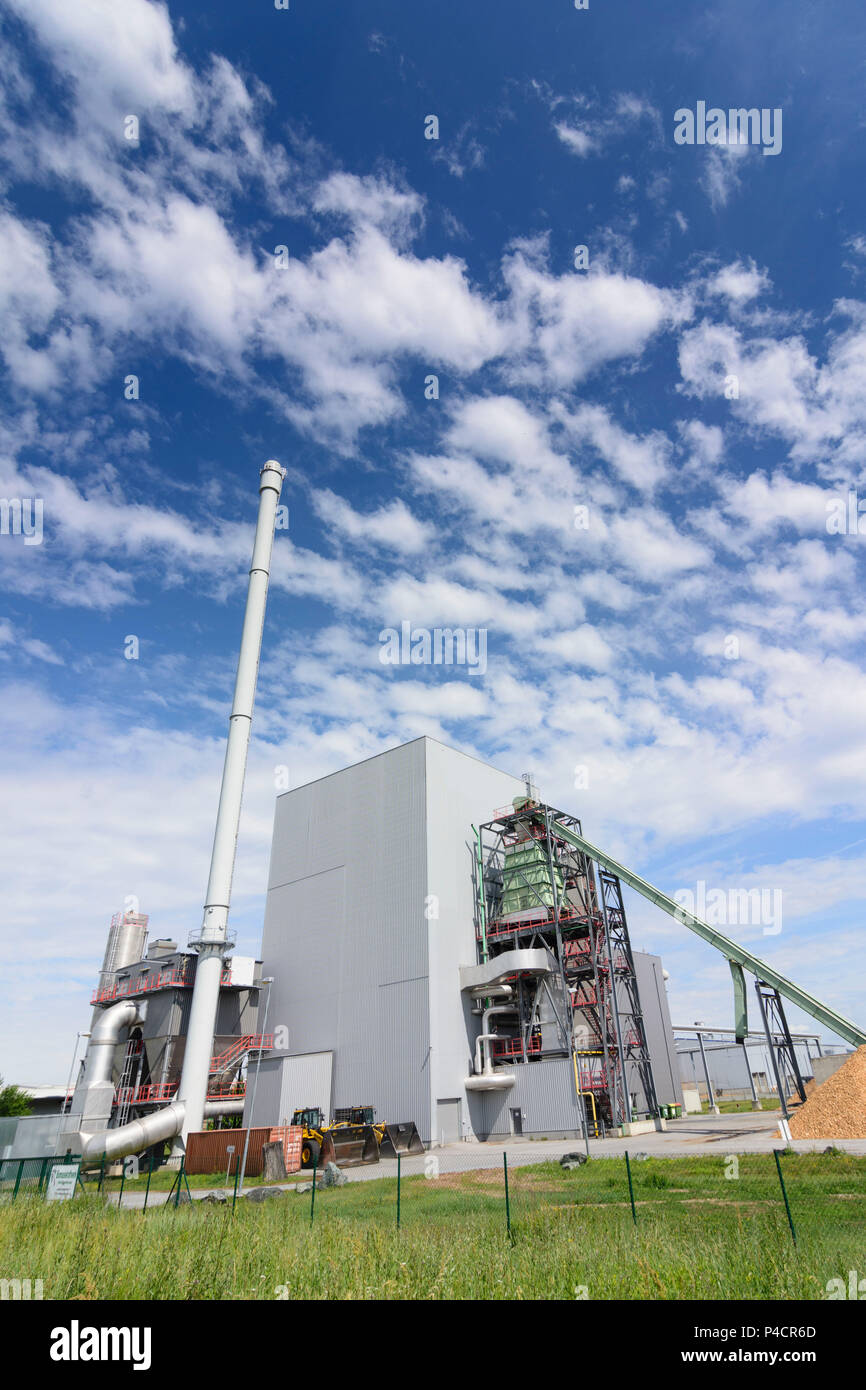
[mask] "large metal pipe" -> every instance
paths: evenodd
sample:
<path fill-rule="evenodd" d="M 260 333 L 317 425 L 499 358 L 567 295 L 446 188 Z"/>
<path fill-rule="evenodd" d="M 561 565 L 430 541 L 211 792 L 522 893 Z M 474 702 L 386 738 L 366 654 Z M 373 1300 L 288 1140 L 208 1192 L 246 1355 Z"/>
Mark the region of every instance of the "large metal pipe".
<path fill-rule="evenodd" d="M 86 1091 L 95 1086 L 112 1081 L 113 1062 L 115 1051 L 121 1040 L 121 1032 L 142 1021 L 141 1007 L 132 1001 L 123 1001 L 115 1004 L 104 1011 L 93 1024 L 86 1054 L 84 1073 L 78 1089 Z"/>
<path fill-rule="evenodd" d="M 184 1143 L 188 1133 L 202 1127 L 224 955 L 229 942 L 228 919 L 245 773 L 262 639 L 277 506 L 284 476 L 281 465 L 270 459 L 261 470 L 259 508 L 246 605 L 205 906 L 201 930 L 189 943 L 199 951 L 178 1099 L 184 1106 L 180 1134 Z"/>
<path fill-rule="evenodd" d="M 494 1015 L 506 1013 L 513 1014 L 515 1010 L 515 1004 L 508 1005 L 495 1005 L 485 1009 L 482 1018 L 482 1030 L 476 1039 L 475 1054 L 475 1074 L 491 1075 L 493 1070 L 490 1042 L 499 1035 L 489 1031 L 488 1020 Z"/>
<path fill-rule="evenodd" d="M 138 1153 L 158 1142 L 173 1138 L 180 1130 L 183 1122 L 184 1106 L 179 1102 L 175 1102 L 115 1129 L 102 1130 L 89 1136 L 82 1136 L 81 1147 L 82 1158 L 91 1160 L 104 1156 L 109 1159 L 116 1159 L 131 1153 Z M 227 1114 L 243 1114 L 244 1097 L 234 1097 L 205 1102 L 204 1117 L 211 1118 Z M 66 1135 L 67 1145 L 70 1136 Z"/>
<path fill-rule="evenodd" d="M 183 1120 L 183 1106 L 173 1103 L 141 1118 L 114 1129 L 103 1130 L 83 1139 L 81 1146 L 82 1158 L 86 1160 L 104 1157 L 110 1159 L 119 1158 L 130 1153 L 138 1153 L 158 1142 L 173 1138 L 178 1132 Z"/>

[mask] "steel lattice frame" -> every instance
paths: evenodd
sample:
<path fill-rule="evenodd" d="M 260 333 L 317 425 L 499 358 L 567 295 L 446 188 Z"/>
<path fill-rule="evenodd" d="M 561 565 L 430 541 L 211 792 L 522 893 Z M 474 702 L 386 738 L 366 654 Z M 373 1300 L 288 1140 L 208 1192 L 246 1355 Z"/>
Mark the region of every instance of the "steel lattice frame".
<path fill-rule="evenodd" d="M 528 977 L 516 976 L 514 1019 L 497 1018 L 503 1041 L 493 1045 L 493 1055 L 529 1063 L 539 1058 L 574 1055 L 573 1018 L 578 1012 L 590 1027 L 593 1045 L 575 1053 L 580 1093 L 592 1092 L 608 1124 L 618 1125 L 632 1118 L 627 1078 L 636 1067 L 650 1114 L 657 1114 L 657 1102 L 619 880 L 557 834 L 557 826 L 582 834 L 578 818 L 529 800 L 516 811 L 510 807 L 479 828 L 481 888 L 475 917 L 480 960 L 516 948 L 548 947 L 558 964 L 558 973 L 539 983 Z M 541 886 L 519 868 L 508 868 L 509 892 L 517 883 L 531 903 L 526 909 L 502 915 L 502 899 L 508 852 L 519 845 L 535 842 L 544 853 L 548 867 L 547 881 Z M 557 1024 L 555 1044 L 543 1033 L 538 1012 L 545 993 Z"/>

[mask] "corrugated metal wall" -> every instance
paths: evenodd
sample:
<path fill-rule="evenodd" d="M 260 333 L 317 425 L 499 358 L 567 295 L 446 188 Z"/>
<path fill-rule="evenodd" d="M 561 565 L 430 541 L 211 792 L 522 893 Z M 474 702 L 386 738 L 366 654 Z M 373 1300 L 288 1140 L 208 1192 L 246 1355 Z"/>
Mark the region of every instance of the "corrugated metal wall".
<path fill-rule="evenodd" d="M 476 964 L 474 853 L 471 827 L 492 820 L 494 813 L 525 791 L 523 781 L 431 739 L 426 739 L 426 828 L 428 867 L 428 893 L 436 913 L 426 922 L 430 962 L 431 1128 L 438 1141 L 437 1101 L 463 1096 L 461 1111 L 465 1137 L 472 1137 L 472 1110 L 467 1101 L 463 1083 L 471 1072 L 474 1043 L 480 1029 L 480 1018 L 471 1012 L 471 1000 L 460 993 L 459 967 Z"/>
<path fill-rule="evenodd" d="M 424 821 L 424 740 L 418 740 L 281 796 L 277 802 L 262 950 L 264 973 L 274 975 L 267 1030 L 286 1027 L 291 1055 L 334 1051 L 332 1107 L 371 1103 L 385 1122 L 413 1120 L 424 1138 L 429 1138 L 430 1118 L 428 1055 L 426 868 Z M 308 1103 L 301 1095 L 292 1104 Z"/>
<path fill-rule="evenodd" d="M 289 1123 L 295 1109 L 317 1106 L 330 1118 L 333 1108 L 331 1103 L 333 1054 L 329 1051 L 298 1056 L 275 1057 L 263 1059 L 256 1085 L 255 1104 L 250 1117 L 253 1081 L 248 1086 L 248 1099 L 243 1122 L 256 1124 L 265 1122 L 272 1116 L 277 1116 L 280 1124 Z"/>
<path fill-rule="evenodd" d="M 479 1138 L 507 1136 L 512 1133 L 511 1108 L 520 1108 L 523 1134 L 560 1134 L 566 1137 L 578 1136 L 582 1133 L 580 1112 L 574 1087 L 573 1066 L 570 1059 L 564 1058 L 516 1065 L 513 1069 L 516 1085 L 507 1091 L 484 1094 L 469 1094 L 469 1105 L 475 1131 Z"/>
<path fill-rule="evenodd" d="M 679 1070 L 674 1043 L 661 957 L 637 950 L 633 950 L 636 977 L 650 1054 L 657 1097 L 660 1104 L 683 1103 Z M 643 1109 L 646 1103 L 637 1069 L 630 1069 L 629 1089 L 638 1094 L 638 1108 Z"/>
<path fill-rule="evenodd" d="M 187 1138 L 185 1158 L 185 1171 L 191 1174 L 227 1173 L 229 1162 L 228 1147 L 233 1146 L 234 1152 L 231 1158 L 231 1177 L 235 1176 L 235 1165 L 241 1163 L 246 1135 L 244 1128 L 191 1132 Z M 245 1173 L 251 1177 L 261 1175 L 263 1166 L 262 1150 L 264 1143 L 269 1141 L 271 1131 L 270 1127 L 254 1128 L 250 1131 Z"/>

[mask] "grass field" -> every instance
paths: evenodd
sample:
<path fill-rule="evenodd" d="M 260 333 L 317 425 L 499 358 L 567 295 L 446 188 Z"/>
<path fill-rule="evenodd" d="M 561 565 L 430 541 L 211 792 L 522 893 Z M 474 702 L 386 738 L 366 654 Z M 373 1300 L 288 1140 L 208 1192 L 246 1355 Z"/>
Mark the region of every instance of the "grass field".
<path fill-rule="evenodd" d="M 731 1113 L 741 1113 L 752 1112 L 752 1104 L 750 1100 L 717 1100 L 719 1111 L 724 1114 Z M 759 1102 L 762 1111 L 780 1111 L 781 1109 L 778 1099 L 770 1098 L 762 1098 Z M 703 1101 L 702 1108 L 702 1113 L 706 1114 L 710 1112 L 708 1104 Z"/>
<path fill-rule="evenodd" d="M 397 1229 L 397 1183 L 389 1178 L 316 1192 L 313 1227 L 310 1195 L 288 1195 L 256 1205 L 243 1199 L 236 1208 L 198 1203 L 148 1211 L 118 1210 L 105 1198 L 89 1195 L 63 1205 L 47 1205 L 37 1196 L 21 1196 L 0 1208 L 0 1276 L 43 1280 L 45 1299 L 404 1299 L 637 1299 L 824 1299 L 828 1280 L 866 1269 L 866 1159 L 843 1155 L 788 1155 L 782 1160 L 798 1242 L 792 1240 L 772 1155 L 740 1156 L 734 1177 L 730 1158 L 653 1159 L 633 1164 L 635 1224 L 622 1159 L 599 1159 L 572 1173 L 546 1161 L 510 1173 L 511 1238 L 507 1231 L 503 1174 L 498 1169 L 403 1179 Z"/>

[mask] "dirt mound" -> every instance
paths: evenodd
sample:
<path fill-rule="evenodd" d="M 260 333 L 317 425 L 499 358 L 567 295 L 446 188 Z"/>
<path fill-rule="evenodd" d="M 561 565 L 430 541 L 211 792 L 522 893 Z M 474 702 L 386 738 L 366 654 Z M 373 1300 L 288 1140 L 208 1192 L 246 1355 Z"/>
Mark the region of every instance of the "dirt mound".
<path fill-rule="evenodd" d="M 815 1088 L 804 1103 L 791 1115 L 790 1132 L 794 1139 L 821 1139 L 866 1138 L 866 1045 L 860 1047 L 821 1085 Z"/>

